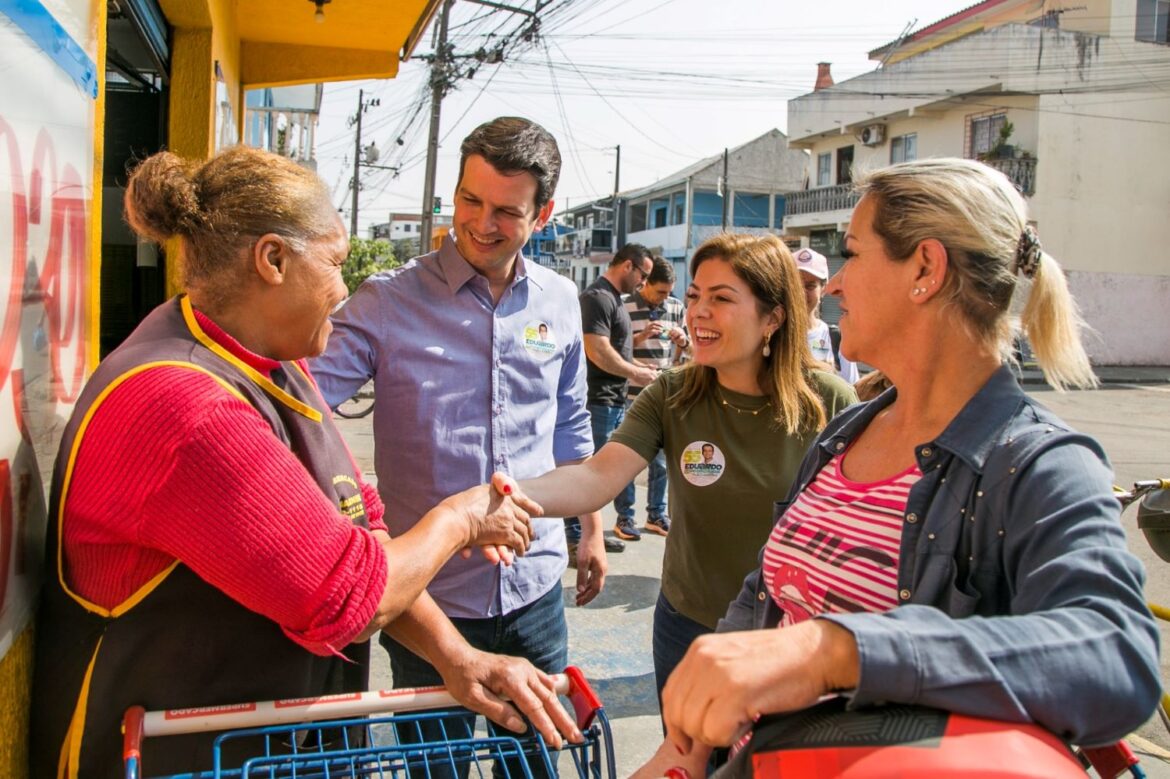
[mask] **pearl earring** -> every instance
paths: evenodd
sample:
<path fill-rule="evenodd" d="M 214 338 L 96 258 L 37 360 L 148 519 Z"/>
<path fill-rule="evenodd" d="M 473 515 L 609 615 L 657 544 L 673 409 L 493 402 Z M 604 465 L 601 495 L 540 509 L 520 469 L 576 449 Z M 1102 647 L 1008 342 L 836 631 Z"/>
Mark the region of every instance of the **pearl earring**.
<path fill-rule="evenodd" d="M 771 333 L 767 333 L 769 334 L 765 334 L 762 352 L 763 355 L 766 359 L 771 353 L 769 341 L 770 341 Z"/>
<path fill-rule="evenodd" d="M 917 287 L 912 290 L 912 294 L 916 296 L 922 294 L 927 290 L 924 288 Z"/>

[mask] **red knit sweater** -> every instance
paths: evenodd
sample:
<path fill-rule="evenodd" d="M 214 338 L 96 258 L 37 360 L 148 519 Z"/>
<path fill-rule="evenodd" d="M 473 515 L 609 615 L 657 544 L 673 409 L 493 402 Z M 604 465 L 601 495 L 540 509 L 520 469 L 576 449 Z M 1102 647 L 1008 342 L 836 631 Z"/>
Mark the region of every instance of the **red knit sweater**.
<path fill-rule="evenodd" d="M 355 526 L 337 510 L 293 453 L 276 437 L 258 412 L 204 373 L 176 367 L 158 367 L 137 374 L 114 389 L 96 411 L 80 445 L 66 502 L 63 536 L 66 581 L 76 594 L 106 609 L 116 606 L 176 559 L 240 603 L 280 624 L 289 638 L 316 654 L 331 654 L 350 642 L 369 622 L 388 582 L 386 555 L 370 531 Z M 262 373 L 268 374 L 279 364 L 248 351 L 199 312 L 195 314 L 206 333 Z M 382 504 L 373 486 L 360 482 L 371 530 L 385 530 Z"/>

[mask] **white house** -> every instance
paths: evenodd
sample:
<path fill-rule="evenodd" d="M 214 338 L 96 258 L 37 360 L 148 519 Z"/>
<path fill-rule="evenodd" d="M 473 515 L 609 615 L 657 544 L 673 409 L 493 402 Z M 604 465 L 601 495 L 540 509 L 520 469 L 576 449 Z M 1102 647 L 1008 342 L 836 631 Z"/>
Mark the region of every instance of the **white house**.
<path fill-rule="evenodd" d="M 791 146 L 809 150 L 809 190 L 788 196 L 784 227 L 789 236 L 800 236 L 838 263 L 841 237 L 855 201 L 849 185 L 854 170 L 929 156 L 972 156 L 1004 171 L 1028 198 L 1031 214 L 1046 250 L 1063 265 L 1083 312 L 1095 332 L 1086 345 L 1099 364 L 1170 364 L 1170 263 L 1160 249 L 1170 244 L 1170 178 L 1163 173 L 1170 159 L 1170 58 L 1164 0 L 1090 0 L 1065 9 L 1037 0 L 986 0 L 870 53 L 886 63 L 878 70 L 796 98 L 787 105 Z"/>
<path fill-rule="evenodd" d="M 556 217 L 563 230 L 556 237 L 555 252 L 558 263 L 567 270 L 569 277 L 582 290 L 600 275 L 613 257 L 615 247 L 613 229 L 614 199 L 610 197 L 582 204 L 563 211 Z"/>
<path fill-rule="evenodd" d="M 416 245 L 420 238 L 421 224 L 421 217 L 418 212 L 411 213 L 390 213 L 388 222 L 376 224 L 371 227 L 371 237 L 375 239 L 382 239 L 394 242 L 402 240 L 413 240 Z M 434 215 L 433 227 L 451 227 L 451 216 Z"/>

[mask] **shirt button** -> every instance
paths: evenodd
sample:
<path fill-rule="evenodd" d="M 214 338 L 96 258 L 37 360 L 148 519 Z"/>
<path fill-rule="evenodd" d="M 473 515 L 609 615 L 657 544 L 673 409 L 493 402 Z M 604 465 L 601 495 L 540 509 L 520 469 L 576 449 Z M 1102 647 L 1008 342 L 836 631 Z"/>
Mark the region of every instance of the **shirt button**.
<path fill-rule="evenodd" d="M 916 523 L 918 519 L 916 513 L 910 513 L 906 515 L 906 522 L 912 524 Z"/>
<path fill-rule="evenodd" d="M 937 534 L 933 533 L 929 533 L 928 535 L 928 539 L 933 540 L 935 540 Z"/>
<path fill-rule="evenodd" d="M 762 602 L 766 600 L 767 599 L 767 595 L 765 591 L 760 591 L 758 594 L 758 599 Z"/>
<path fill-rule="evenodd" d="M 835 446 L 836 451 L 840 451 L 844 449 L 845 445 L 843 442 L 837 442 Z"/>
<path fill-rule="evenodd" d="M 904 601 L 909 600 L 911 593 L 909 589 L 902 589 L 899 593 L 899 598 Z"/>
<path fill-rule="evenodd" d="M 932 449 L 929 447 L 925 447 L 920 450 L 921 457 L 928 458 L 932 455 Z"/>

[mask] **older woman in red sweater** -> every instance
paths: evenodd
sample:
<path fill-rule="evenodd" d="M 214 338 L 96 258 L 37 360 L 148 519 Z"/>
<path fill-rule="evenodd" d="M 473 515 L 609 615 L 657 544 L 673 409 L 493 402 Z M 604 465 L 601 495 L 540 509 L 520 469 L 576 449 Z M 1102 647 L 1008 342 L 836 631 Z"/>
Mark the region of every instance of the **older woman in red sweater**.
<path fill-rule="evenodd" d="M 539 510 L 507 481 L 456 495 L 431 510 L 412 531 L 390 539 L 377 493 L 362 479 L 303 361 L 323 351 L 330 328 L 328 314 L 346 295 L 339 271 L 348 254 L 348 240 L 321 179 L 285 158 L 240 146 L 198 165 L 164 152 L 147 159 L 131 176 L 126 197 L 127 219 L 138 234 L 160 242 L 178 237 L 187 293 L 158 307 L 92 375 L 65 430 L 52 485 L 48 557 L 53 567 L 40 617 L 32 726 L 34 775 L 120 776 L 119 721 L 125 707 L 179 708 L 365 689 L 368 637 L 384 629 L 435 664 L 460 701 L 513 729 L 523 728 L 518 714 L 497 695 L 511 697 L 552 742 L 577 732 L 551 692 L 551 681 L 525 661 L 489 655 L 470 648 L 425 593 L 426 584 L 451 555 L 474 544 L 493 556 L 510 547 L 522 553 L 531 538 L 528 511 Z M 185 771 L 209 767 L 208 736 L 164 738 L 152 752 L 152 771 Z"/>

